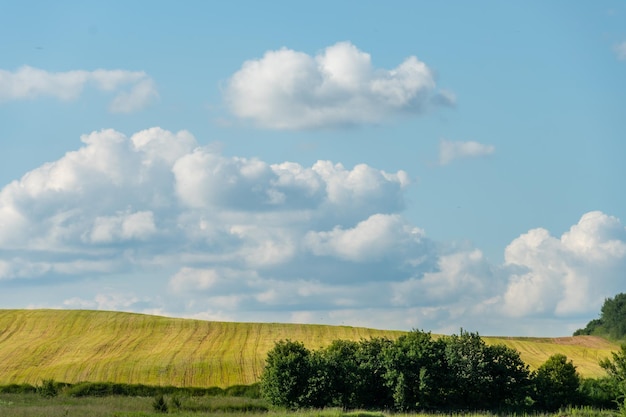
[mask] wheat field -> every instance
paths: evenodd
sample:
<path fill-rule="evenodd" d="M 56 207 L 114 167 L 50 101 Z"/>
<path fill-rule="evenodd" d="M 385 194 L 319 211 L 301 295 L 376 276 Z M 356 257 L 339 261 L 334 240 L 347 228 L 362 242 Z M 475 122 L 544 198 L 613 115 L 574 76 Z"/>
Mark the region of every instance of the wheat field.
<path fill-rule="evenodd" d="M 249 384 L 258 381 L 266 354 L 278 340 L 287 339 L 302 341 L 309 349 L 318 349 L 337 339 L 356 340 L 378 337 L 396 338 L 405 332 L 369 329 L 356 327 L 294 324 L 218 322 L 164 317 L 118 312 L 75 310 L 0 310 L 0 384 L 21 383 L 39 384 L 44 378 L 71 383 L 83 381 L 97 382 L 101 381 L 158 385 L 209 387 L 213 386 L 224 387 L 240 384 Z M 577 337 L 557 339 L 509 338 L 485 338 L 487 343 L 504 343 L 519 350 L 524 361 L 535 368 L 554 353 L 563 353 L 573 360 L 583 376 L 599 376 L 602 372 L 597 363 L 600 358 L 609 356 L 617 346 L 599 338 Z"/>

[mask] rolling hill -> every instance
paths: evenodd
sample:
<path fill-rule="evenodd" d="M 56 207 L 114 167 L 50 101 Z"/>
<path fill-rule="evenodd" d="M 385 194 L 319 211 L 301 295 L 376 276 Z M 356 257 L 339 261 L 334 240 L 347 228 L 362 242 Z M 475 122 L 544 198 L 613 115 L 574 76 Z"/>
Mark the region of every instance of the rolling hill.
<path fill-rule="evenodd" d="M 130 313 L 80 310 L 0 310 L 0 385 L 12 383 L 25 383 L 38 384 L 43 378 L 72 383 L 83 381 L 101 381 L 163 385 L 208 387 L 213 386 L 225 387 L 238 384 L 249 384 L 257 381 L 262 371 L 265 355 L 279 339 L 301 340 L 310 349 L 320 348 L 337 339 L 359 340 L 363 338 L 382 337 L 396 338 L 405 332 L 338 326 L 293 324 L 217 322 L 163 317 Z M 618 346 L 600 338 L 589 336 L 564 338 L 484 338 L 488 344 L 503 343 L 520 351 L 523 360 L 534 369 L 555 353 L 564 353 L 571 359 L 583 376 L 597 376 L 604 373 L 597 363 L 599 359 L 610 355 Z"/>

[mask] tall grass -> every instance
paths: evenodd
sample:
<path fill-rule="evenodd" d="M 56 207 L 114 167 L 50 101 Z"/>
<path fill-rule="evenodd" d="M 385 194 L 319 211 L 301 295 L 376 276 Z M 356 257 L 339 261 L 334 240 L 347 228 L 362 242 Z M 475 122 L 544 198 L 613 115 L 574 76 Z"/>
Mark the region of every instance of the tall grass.
<path fill-rule="evenodd" d="M 153 410 L 154 397 L 128 397 L 116 396 L 75 398 L 63 394 L 52 398 L 45 398 L 38 394 L 29 393 L 15 394 L 0 394 L 0 416 L 5 417 L 159 417 L 166 415 Z M 445 414 L 393 414 L 385 412 L 355 411 L 346 412 L 340 409 L 304 410 L 293 412 L 269 408 L 263 400 L 237 397 L 176 397 L 165 395 L 164 400 L 168 403 L 169 414 L 181 417 L 217 416 L 224 417 L 425 417 L 443 417 Z M 555 413 L 524 414 L 517 417 L 616 417 L 618 412 L 586 408 L 568 408 Z M 471 413 L 459 413 L 445 413 L 448 417 L 502 417 L 514 414 L 499 414 L 475 412 Z"/>

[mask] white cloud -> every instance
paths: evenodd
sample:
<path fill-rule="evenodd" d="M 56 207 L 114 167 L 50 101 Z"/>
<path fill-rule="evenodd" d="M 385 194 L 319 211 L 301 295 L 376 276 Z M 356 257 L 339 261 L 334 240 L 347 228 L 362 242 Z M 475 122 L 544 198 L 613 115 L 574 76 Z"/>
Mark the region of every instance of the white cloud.
<path fill-rule="evenodd" d="M 375 262 L 381 258 L 397 254 L 409 245 L 419 245 L 424 235 L 423 231 L 410 225 L 398 215 L 375 214 L 363 221 L 358 223 L 356 227 L 346 230 L 340 227 L 336 227 L 332 231 L 308 232 L 305 238 L 306 244 L 316 256 L 334 256 L 347 260 L 358 262 Z"/>
<path fill-rule="evenodd" d="M 92 230 L 89 234 L 89 240 L 94 243 L 108 243 L 121 240 L 146 240 L 157 231 L 154 222 L 154 217 L 152 211 L 141 211 L 133 213 L 117 213 L 113 216 L 99 216 L 95 218 Z"/>
<path fill-rule="evenodd" d="M 471 304 L 482 298 L 497 295 L 500 286 L 491 266 L 486 260 L 479 249 L 463 250 L 449 254 L 441 255 L 438 260 L 438 267 L 436 271 L 424 273 L 422 277 L 415 277 L 393 285 L 394 294 L 393 299 L 394 304 L 407 306 L 426 305 L 439 305 L 443 303 L 458 302 L 463 299 L 469 299 Z"/>
<path fill-rule="evenodd" d="M 404 193 L 410 182 L 405 172 L 388 173 L 363 164 L 348 168 L 338 163 L 319 161 L 307 167 L 293 162 L 269 164 L 261 160 L 223 156 L 209 147 L 199 147 L 192 134 L 152 128 L 128 136 L 110 129 L 83 135 L 81 147 L 28 173 L 0 190 L 0 303 L 89 308 L 109 308 L 192 317 L 220 317 L 234 320 L 271 321 L 308 320 L 316 322 L 403 328 L 419 327 L 435 331 L 458 331 L 459 326 L 474 330 L 497 329 L 503 334 L 536 334 L 538 328 L 561 332 L 596 315 L 604 298 L 619 293 L 626 264 L 626 231 L 620 220 L 600 212 L 589 212 L 559 238 L 540 228 L 528 231 L 507 245 L 504 265 L 492 265 L 478 248 L 437 243 L 402 216 Z M 32 291 L 44 282 L 47 291 Z M 124 298 L 117 294 L 142 294 Z"/>
<path fill-rule="evenodd" d="M 552 236 L 544 229 L 534 229 L 516 239 L 505 250 L 505 260 L 507 265 L 521 267 L 522 271 L 512 274 L 504 298 L 504 308 L 507 313 L 513 316 L 544 315 L 557 315 L 564 316 L 589 313 L 598 309 L 603 299 L 620 291 L 620 284 L 623 270 L 626 265 L 626 230 L 618 219 L 600 212 L 591 212 L 586 214 L 559 239 Z"/>
<path fill-rule="evenodd" d="M 128 91 L 122 91 L 114 98 L 110 105 L 109 110 L 114 113 L 131 113 L 142 109 L 157 99 L 158 95 L 155 84 L 152 79 L 145 79 L 136 84 Z"/>
<path fill-rule="evenodd" d="M 75 100 L 81 95 L 86 86 L 92 85 L 98 90 L 116 94 L 110 106 L 110 111 L 116 113 L 129 113 L 143 109 L 157 98 L 158 94 L 153 80 L 145 73 L 120 70 L 106 70 L 100 69 L 93 71 L 76 70 L 64 72 L 50 72 L 28 66 L 23 66 L 13 72 L 0 69 L 0 103 L 9 101 L 33 99 L 41 97 L 53 97 L 63 101 Z"/>
<path fill-rule="evenodd" d="M 369 54 L 361 51 L 349 42 L 340 42 L 313 56 L 285 48 L 267 52 L 261 59 L 248 61 L 228 80 L 225 90 L 225 99 L 231 110 L 237 117 L 254 121 L 259 126 L 272 129 L 307 129 L 379 123 L 400 115 L 421 113 L 434 104 L 454 104 L 454 94 L 444 91 L 438 94 L 432 70 L 414 56 L 408 58 L 396 68 L 389 70 L 374 68 Z"/>
<path fill-rule="evenodd" d="M 195 291 L 202 290 L 206 290 L 213 286 L 219 279 L 217 272 L 214 270 L 207 270 L 184 267 L 170 279 L 170 285 L 175 291 L 180 292 L 191 289 Z"/>
<path fill-rule="evenodd" d="M 618 59 L 621 60 L 626 60 L 626 41 L 625 41 L 618 44 L 614 47 L 614 50 Z"/>
<path fill-rule="evenodd" d="M 439 156 L 439 163 L 442 165 L 446 165 L 457 159 L 479 157 L 493 154 L 495 151 L 495 147 L 491 145 L 486 145 L 473 141 L 462 142 L 460 141 L 449 141 L 444 139 L 440 141 Z"/>

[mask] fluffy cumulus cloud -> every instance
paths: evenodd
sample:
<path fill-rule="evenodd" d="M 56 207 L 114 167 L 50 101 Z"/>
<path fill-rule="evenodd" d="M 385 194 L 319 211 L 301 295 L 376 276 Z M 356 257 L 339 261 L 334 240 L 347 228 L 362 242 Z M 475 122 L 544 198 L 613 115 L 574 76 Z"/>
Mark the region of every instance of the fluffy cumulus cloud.
<path fill-rule="evenodd" d="M 91 86 L 102 92 L 114 94 L 109 110 L 114 113 L 131 113 L 142 109 L 155 100 L 158 96 L 154 81 L 143 71 L 108 70 L 100 69 L 92 71 L 77 70 L 62 72 L 52 72 L 28 66 L 23 66 L 14 71 L 0 70 L 0 103 L 9 101 L 35 99 L 41 97 L 52 97 L 65 101 L 75 100 L 82 94 L 86 86 Z"/>
<path fill-rule="evenodd" d="M 371 56 L 349 42 L 340 42 L 327 48 L 315 56 L 285 48 L 266 52 L 262 58 L 248 61 L 226 82 L 224 98 L 235 116 L 255 122 L 259 126 L 272 129 L 308 129 L 378 123 L 398 115 L 419 114 L 434 105 L 453 105 L 455 100 L 454 93 L 437 89 L 433 71 L 425 64 L 412 55 L 394 69 L 378 69 L 373 66 Z"/>
<path fill-rule="evenodd" d="M 620 220 L 600 212 L 589 212 L 558 238 L 544 229 L 533 229 L 508 244 L 503 265 L 493 265 L 478 248 L 437 243 L 402 216 L 405 189 L 410 186 L 406 172 L 386 172 L 364 164 L 348 167 L 327 160 L 305 166 L 292 162 L 270 164 L 259 159 L 228 157 L 198 143 L 190 131 L 171 132 L 155 127 L 128 136 L 112 129 L 84 134 L 80 148 L 39 167 L 0 189 L 0 303 L 14 307 L 34 306 L 115 309 L 211 319 L 259 321 L 300 321 L 454 332 L 460 327 L 481 331 L 488 328 L 501 334 L 537 334 L 537 323 L 554 323 L 547 333 L 569 333 L 573 326 L 595 316 L 604 298 L 619 292 L 620 275 L 626 266 L 626 230 Z"/>
<path fill-rule="evenodd" d="M 516 239 L 505 249 L 505 260 L 507 265 L 519 267 L 519 272 L 512 274 L 504 299 L 504 310 L 511 316 L 546 315 L 568 316 L 583 315 L 596 311 L 604 298 L 620 291 L 620 285 L 623 281 L 623 272 L 626 265 L 626 230 L 618 219 L 600 212 L 590 212 L 581 217 L 579 222 L 559 238 L 551 236 L 545 229 L 534 229 Z"/>
<path fill-rule="evenodd" d="M 480 157 L 493 154 L 495 151 L 495 147 L 491 145 L 487 145 L 472 141 L 468 141 L 464 142 L 460 141 L 449 141 L 444 139 L 440 141 L 439 154 L 439 163 L 442 165 L 446 165 L 457 159 Z"/>

